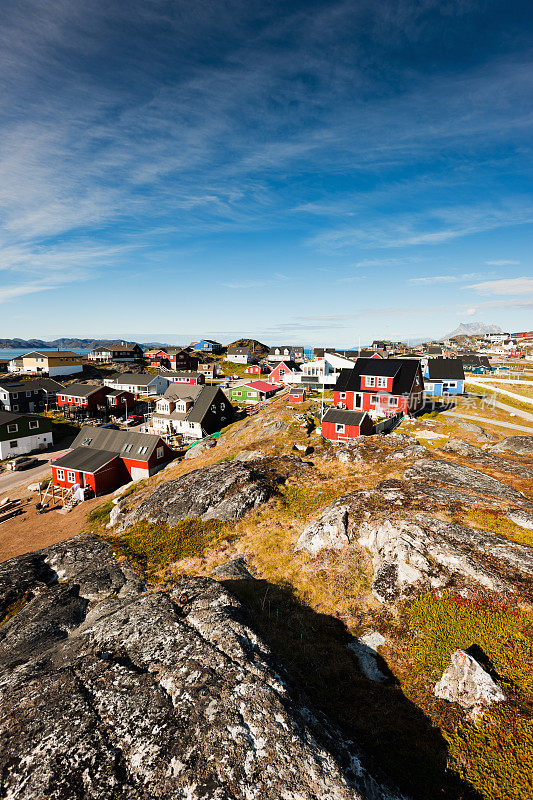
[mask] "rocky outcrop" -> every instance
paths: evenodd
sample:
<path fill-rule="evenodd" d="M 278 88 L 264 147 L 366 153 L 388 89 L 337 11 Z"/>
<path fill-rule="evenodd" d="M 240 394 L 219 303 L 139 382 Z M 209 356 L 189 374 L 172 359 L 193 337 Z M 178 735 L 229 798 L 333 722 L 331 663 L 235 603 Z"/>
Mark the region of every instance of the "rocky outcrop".
<path fill-rule="evenodd" d="M 299 538 L 295 547 L 295 551 L 305 551 L 314 555 L 324 549 L 344 549 L 351 539 L 348 524 L 348 506 L 340 504 L 335 504 L 328 507 L 316 521 L 307 526 Z"/>
<path fill-rule="evenodd" d="M 533 436 L 525 435 L 519 435 L 505 438 L 497 444 L 490 448 L 491 452 L 496 453 L 501 453 L 510 452 L 520 455 L 529 456 L 533 456 Z"/>
<path fill-rule="evenodd" d="M 209 449 L 215 447 L 217 443 L 214 439 L 207 439 L 202 441 L 187 449 L 184 458 L 187 459 L 194 459 L 202 455 Z"/>
<path fill-rule="evenodd" d="M 456 702 L 472 716 L 477 717 L 486 708 L 495 703 L 506 701 L 506 696 L 501 688 L 475 658 L 464 650 L 457 650 L 452 654 L 450 663 L 443 674 L 441 679 L 434 688 L 434 694 L 437 698 L 452 702 Z"/>
<path fill-rule="evenodd" d="M 434 459 L 422 459 L 415 462 L 412 467 L 405 472 L 405 478 L 415 481 L 422 481 L 438 490 L 440 486 L 446 488 L 455 487 L 463 491 L 463 497 L 465 492 L 472 493 L 472 501 L 476 495 L 498 501 L 502 500 L 521 504 L 529 502 L 524 495 L 492 477 L 480 471 L 450 461 Z"/>
<path fill-rule="evenodd" d="M 525 545 L 510 541 L 502 536 L 440 520 L 418 512 L 410 521 L 403 519 L 385 519 L 363 523 L 359 530 L 359 542 L 371 552 L 374 567 L 373 594 L 382 602 L 391 602 L 427 589 L 476 585 L 495 591 L 518 591 L 525 597 L 530 597 L 533 584 L 533 549 Z"/>
<path fill-rule="evenodd" d="M 63 800 L 137 800 L 185 798 L 192 800 L 237 800 L 304 797 L 309 800 L 392 800 L 399 796 L 383 787 L 365 770 L 356 747 L 312 709 L 250 626 L 240 603 L 217 582 L 207 578 L 190 578 L 165 591 L 145 587 L 128 568 L 113 558 L 109 546 L 90 536 L 81 536 L 57 546 L 0 565 L 0 584 L 4 606 L 12 611 L 1 627 L 0 683 L 0 767 L 2 796 L 28 800 L 49 796 Z M 13 592 L 20 594 L 17 607 L 13 608 Z"/>
<path fill-rule="evenodd" d="M 211 572 L 212 576 L 218 579 L 237 580 L 254 580 L 254 576 L 250 572 L 247 567 L 245 558 L 242 555 L 215 567 Z"/>
<path fill-rule="evenodd" d="M 277 490 L 277 486 L 302 464 L 299 459 L 287 458 L 256 460 L 252 462 L 236 461 L 224 462 L 202 469 L 192 471 L 179 478 L 160 484 L 152 494 L 141 502 L 139 506 L 119 520 L 119 529 L 124 529 L 143 519 L 156 522 L 163 522 L 171 526 L 188 517 L 196 517 L 203 519 L 235 520 L 243 517 L 246 512 L 269 499 Z"/>

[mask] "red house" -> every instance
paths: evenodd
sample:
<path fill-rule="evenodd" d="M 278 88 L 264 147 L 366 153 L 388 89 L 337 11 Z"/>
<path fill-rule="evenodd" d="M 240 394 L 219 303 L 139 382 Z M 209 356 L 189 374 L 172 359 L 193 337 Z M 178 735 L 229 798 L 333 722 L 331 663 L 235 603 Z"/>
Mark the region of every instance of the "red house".
<path fill-rule="evenodd" d="M 374 431 L 374 426 L 370 417 L 366 411 L 348 411 L 331 408 L 324 415 L 321 428 L 322 436 L 330 441 L 341 441 L 353 439 L 363 435 L 372 435 Z"/>
<path fill-rule="evenodd" d="M 100 405 L 107 405 L 107 395 L 112 391 L 108 387 L 97 384 L 93 384 L 73 383 L 66 387 L 63 393 L 57 393 L 57 404 L 58 408 L 70 407 L 78 407 L 88 411 L 94 410 Z"/>
<path fill-rule="evenodd" d="M 186 349 L 180 348 L 167 348 L 156 351 L 149 351 L 149 360 L 150 366 L 176 370 L 182 370 L 187 371 L 196 369 L 198 365 L 198 359 L 191 355 Z"/>
<path fill-rule="evenodd" d="M 272 370 L 268 376 L 267 381 L 273 384 L 282 384 L 285 382 L 284 378 L 289 378 L 292 374 L 301 372 L 300 368 L 293 360 L 288 360 L 286 361 L 282 361 L 274 364 Z"/>
<path fill-rule="evenodd" d="M 256 375 L 260 376 L 265 374 L 269 374 L 271 368 L 257 364 L 252 364 L 245 369 L 245 373 Z"/>
<path fill-rule="evenodd" d="M 128 481 L 148 477 L 156 472 L 173 458 L 173 452 L 158 435 L 83 426 L 74 442 L 69 452 L 52 462 L 52 479 L 55 486 L 69 488 L 77 484 L 81 487 L 90 486 L 96 495 L 104 494 L 112 491 Z"/>
<path fill-rule="evenodd" d="M 366 411 L 375 416 L 390 416 L 397 413 L 413 413 L 423 407 L 423 380 L 420 363 L 417 359 L 389 359 L 385 360 L 370 358 L 357 360 L 353 369 L 342 369 L 334 389 L 334 403 L 338 408 L 354 411 Z"/>
<path fill-rule="evenodd" d="M 306 397 L 306 393 L 305 388 L 301 387 L 293 387 L 291 389 L 287 399 L 288 399 L 288 402 L 295 403 L 301 403 L 305 402 Z"/>
<path fill-rule="evenodd" d="M 133 410 L 135 403 L 135 396 L 131 393 L 129 391 L 117 389 L 110 389 L 110 390 L 106 398 L 109 408 L 118 412 L 124 411 L 129 410 L 127 411 Z"/>
<path fill-rule="evenodd" d="M 205 385 L 205 377 L 204 373 L 188 371 L 184 372 L 162 371 L 161 375 L 173 383 L 184 385 Z"/>

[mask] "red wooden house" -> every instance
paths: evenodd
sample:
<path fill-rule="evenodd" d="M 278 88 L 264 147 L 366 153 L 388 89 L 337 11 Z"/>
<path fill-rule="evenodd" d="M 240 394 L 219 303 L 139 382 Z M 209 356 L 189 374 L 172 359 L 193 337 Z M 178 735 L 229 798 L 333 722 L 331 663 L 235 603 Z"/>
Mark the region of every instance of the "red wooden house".
<path fill-rule="evenodd" d="M 341 441 L 353 439 L 363 435 L 372 435 L 374 431 L 374 426 L 369 414 L 365 411 L 348 411 L 335 408 L 330 408 L 326 412 L 323 418 L 321 428 L 322 436 L 330 441 Z"/>
<path fill-rule="evenodd" d="M 112 391 L 108 387 L 97 384 L 72 383 L 64 389 L 64 391 L 57 394 L 57 404 L 58 408 L 73 407 L 79 407 L 86 411 L 94 411 L 98 406 L 107 405 L 107 395 Z"/>
<path fill-rule="evenodd" d="M 267 379 L 268 382 L 274 384 L 282 384 L 288 380 L 292 374 L 301 372 L 300 368 L 293 360 L 286 360 L 274 364 L 270 373 Z"/>
<path fill-rule="evenodd" d="M 342 369 L 334 389 L 334 403 L 339 408 L 355 411 L 367 411 L 373 416 L 390 416 L 397 413 L 413 413 L 424 406 L 423 390 L 423 379 L 419 360 L 413 359 L 389 359 L 385 360 L 370 358 L 357 360 L 353 369 Z"/>
<path fill-rule="evenodd" d="M 180 370 L 187 371 L 196 369 L 198 365 L 198 359 L 190 354 L 187 349 L 179 348 L 167 348 L 156 351 L 149 351 L 149 360 L 150 366 L 176 370 Z"/>
<path fill-rule="evenodd" d="M 148 477 L 156 472 L 173 458 L 173 452 L 158 435 L 84 426 L 74 441 L 69 452 L 52 462 L 52 478 L 54 486 L 70 488 L 77 484 L 81 487 L 90 486 L 96 495 L 108 493 L 131 480 Z"/>
<path fill-rule="evenodd" d="M 133 410 L 136 402 L 135 397 L 132 393 L 126 390 L 116 389 L 110 389 L 110 390 L 106 398 L 108 407 L 114 411 L 120 412 L 128 410 L 128 411 Z"/>
<path fill-rule="evenodd" d="M 305 402 L 306 398 L 306 392 L 305 388 L 301 387 L 294 387 L 290 389 L 289 394 L 287 398 L 288 402 L 295 403 L 301 403 Z"/>
<path fill-rule="evenodd" d="M 270 367 L 258 364 L 251 364 L 245 369 L 245 373 L 259 376 L 269 374 L 271 370 Z"/>

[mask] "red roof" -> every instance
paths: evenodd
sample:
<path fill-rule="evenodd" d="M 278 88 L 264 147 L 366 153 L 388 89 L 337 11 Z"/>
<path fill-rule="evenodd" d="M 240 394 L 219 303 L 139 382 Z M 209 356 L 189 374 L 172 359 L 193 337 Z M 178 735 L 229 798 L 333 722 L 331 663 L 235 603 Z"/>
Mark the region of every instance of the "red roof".
<path fill-rule="evenodd" d="M 281 388 L 281 386 L 276 384 L 271 384 L 264 381 L 254 381 L 246 384 L 247 387 L 255 389 L 261 392 L 270 392 L 277 389 Z"/>

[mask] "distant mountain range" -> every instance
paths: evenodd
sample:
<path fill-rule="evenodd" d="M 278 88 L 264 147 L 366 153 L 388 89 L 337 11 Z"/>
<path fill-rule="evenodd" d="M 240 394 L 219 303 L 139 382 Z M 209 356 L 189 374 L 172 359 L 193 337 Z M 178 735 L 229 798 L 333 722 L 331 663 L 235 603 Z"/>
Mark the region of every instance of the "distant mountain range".
<path fill-rule="evenodd" d="M 458 327 L 441 339 L 446 339 L 463 335 L 467 336 L 480 335 L 487 333 L 503 333 L 502 329 L 497 325 L 491 324 L 487 324 L 480 322 L 474 322 L 470 323 L 460 323 Z"/>
<path fill-rule="evenodd" d="M 129 340 L 111 339 L 89 339 L 67 338 L 61 338 L 50 341 L 35 339 L 26 340 L 15 338 L 13 339 L 0 339 L 0 349 L 20 349 L 24 348 L 33 349 L 39 348 L 46 349 L 69 348 L 92 349 L 98 346 L 107 346 L 115 343 L 118 341 L 127 341 Z M 139 344 L 143 347 L 164 347 L 168 344 L 160 342 L 145 342 Z"/>

